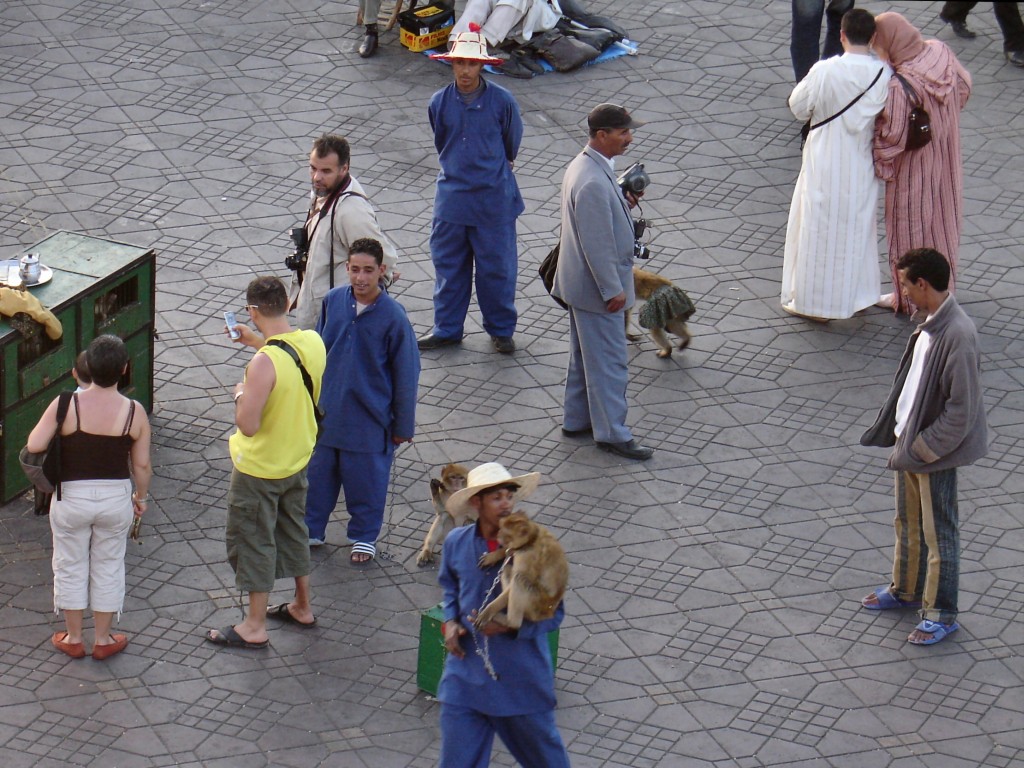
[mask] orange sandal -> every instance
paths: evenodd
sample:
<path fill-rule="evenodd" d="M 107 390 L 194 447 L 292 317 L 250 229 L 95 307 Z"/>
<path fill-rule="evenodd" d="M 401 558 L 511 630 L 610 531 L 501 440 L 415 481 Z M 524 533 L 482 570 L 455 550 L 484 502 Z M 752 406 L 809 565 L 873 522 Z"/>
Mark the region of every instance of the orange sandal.
<path fill-rule="evenodd" d="M 128 645 L 128 638 L 123 634 L 110 634 L 114 642 L 106 645 L 94 645 L 92 654 L 93 660 L 104 660 L 121 652 Z"/>
<path fill-rule="evenodd" d="M 58 632 L 53 634 L 51 641 L 54 647 L 72 658 L 83 658 L 86 654 L 83 643 L 70 643 L 65 641 L 70 633 L 64 632 Z"/>

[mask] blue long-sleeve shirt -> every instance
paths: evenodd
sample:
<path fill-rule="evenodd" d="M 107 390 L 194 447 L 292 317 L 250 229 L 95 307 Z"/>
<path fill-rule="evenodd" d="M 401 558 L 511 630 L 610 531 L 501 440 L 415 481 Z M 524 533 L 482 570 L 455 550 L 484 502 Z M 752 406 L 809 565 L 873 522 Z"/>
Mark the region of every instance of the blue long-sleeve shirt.
<path fill-rule="evenodd" d="M 349 285 L 330 290 L 325 297 L 316 330 L 322 338 L 327 350 L 327 363 L 323 379 L 320 402 L 325 415 L 320 443 L 334 448 L 363 453 L 376 453 L 388 449 L 393 436 L 408 438 L 414 437 L 416 404 L 420 361 L 414 333 L 403 307 L 385 292 L 357 316 L 355 299 Z"/>
<path fill-rule="evenodd" d="M 448 654 L 438 690 L 438 700 L 496 716 L 529 714 L 551 710 L 555 707 L 554 680 L 547 634 L 560 626 L 564 615 L 563 605 L 559 604 L 554 617 L 541 622 L 524 621 L 515 637 L 506 633 L 489 637 L 489 658 L 499 678 L 496 682 L 489 675 L 478 652 L 472 631 L 460 639 L 466 655 L 462 660 Z M 455 529 L 444 541 L 438 579 L 443 591 L 443 615 L 445 621 L 458 620 L 466 629 L 471 629 L 470 612 L 482 608 L 488 591 L 498 574 L 500 566 L 482 569 L 478 566 L 478 559 L 489 550 L 476 524 Z M 500 583 L 491 595 L 491 600 L 501 592 Z M 484 635 L 478 634 L 481 645 Z"/>
<path fill-rule="evenodd" d="M 462 103 L 455 82 L 434 93 L 428 108 L 428 116 L 440 165 L 435 194 L 434 216 L 442 221 L 469 226 L 479 226 L 498 221 L 511 221 L 524 211 L 525 206 L 510 164 L 517 156 L 523 133 L 523 126 L 518 105 L 509 90 L 482 79 L 484 86 L 482 93 L 469 105 Z"/>

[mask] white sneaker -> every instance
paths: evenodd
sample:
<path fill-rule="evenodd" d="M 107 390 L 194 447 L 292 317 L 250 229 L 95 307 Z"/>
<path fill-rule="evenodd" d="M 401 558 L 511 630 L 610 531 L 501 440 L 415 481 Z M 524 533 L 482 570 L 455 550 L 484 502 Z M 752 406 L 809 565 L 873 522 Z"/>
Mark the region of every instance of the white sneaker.
<path fill-rule="evenodd" d="M 309 537 L 308 544 L 311 548 L 319 547 L 325 544 L 325 539 L 318 538 L 314 537 Z"/>

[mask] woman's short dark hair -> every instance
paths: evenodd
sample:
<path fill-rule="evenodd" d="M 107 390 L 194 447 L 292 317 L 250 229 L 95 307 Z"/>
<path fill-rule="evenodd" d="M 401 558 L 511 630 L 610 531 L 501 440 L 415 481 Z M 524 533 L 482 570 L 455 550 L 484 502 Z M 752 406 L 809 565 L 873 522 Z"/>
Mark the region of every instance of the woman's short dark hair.
<path fill-rule="evenodd" d="M 248 304 L 257 307 L 262 314 L 267 317 L 278 317 L 285 314 L 287 310 L 288 298 L 287 290 L 282 281 L 274 276 L 261 276 L 252 280 L 247 287 L 246 300 Z"/>
<path fill-rule="evenodd" d="M 108 387 L 116 385 L 119 381 L 129 361 L 129 356 L 124 343 L 119 337 L 109 334 L 104 334 L 94 339 L 89 345 L 86 351 L 86 360 L 89 373 L 93 383 L 101 387 Z"/>
<path fill-rule="evenodd" d="M 906 279 L 911 283 L 915 283 L 918 279 L 923 278 L 937 291 L 944 291 L 948 289 L 951 270 L 948 262 L 945 256 L 933 248 L 919 248 L 908 251 L 899 258 L 896 263 L 896 270 L 906 270 Z"/>

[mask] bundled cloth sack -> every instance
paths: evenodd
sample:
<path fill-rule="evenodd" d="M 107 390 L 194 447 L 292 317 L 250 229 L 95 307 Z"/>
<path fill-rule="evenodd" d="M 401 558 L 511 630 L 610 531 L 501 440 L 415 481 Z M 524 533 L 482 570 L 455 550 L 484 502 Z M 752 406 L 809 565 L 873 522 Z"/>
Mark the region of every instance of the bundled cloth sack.
<path fill-rule="evenodd" d="M 47 336 L 52 340 L 60 339 L 62 335 L 62 324 L 51 311 L 42 306 L 38 299 L 26 290 L 2 286 L 0 290 L 0 315 L 11 318 L 22 312 L 42 326 Z"/>

